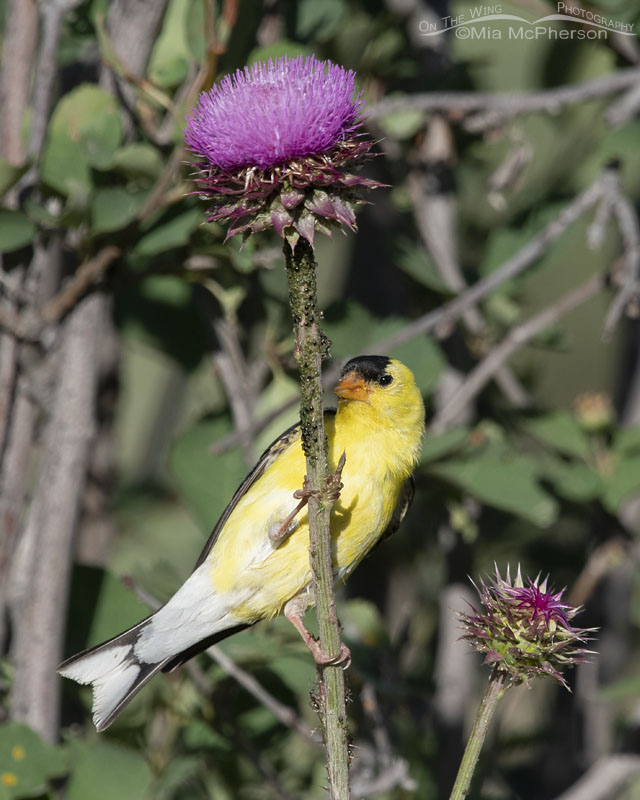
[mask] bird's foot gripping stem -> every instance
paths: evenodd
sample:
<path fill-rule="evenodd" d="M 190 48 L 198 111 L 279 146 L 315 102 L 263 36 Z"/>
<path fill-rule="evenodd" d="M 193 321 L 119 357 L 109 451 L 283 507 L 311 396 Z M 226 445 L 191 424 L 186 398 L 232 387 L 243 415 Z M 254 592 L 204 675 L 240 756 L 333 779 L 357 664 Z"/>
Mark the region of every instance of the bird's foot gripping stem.
<path fill-rule="evenodd" d="M 343 665 L 343 669 L 347 669 L 351 662 L 351 652 L 347 645 L 341 641 L 340 652 L 334 656 L 327 655 L 322 651 L 320 642 L 309 631 L 304 624 L 302 618 L 309 604 L 307 595 L 300 595 L 287 602 L 284 608 L 284 615 L 296 629 L 302 638 L 317 664 L 324 666 L 330 665 L 335 666 Z"/>
<path fill-rule="evenodd" d="M 346 460 L 346 453 L 343 452 L 339 460 L 336 470 L 328 476 L 322 490 L 317 491 L 310 488 L 308 479 L 305 475 L 303 488 L 295 491 L 292 496 L 299 501 L 292 511 L 280 524 L 275 530 L 269 532 L 269 539 L 274 548 L 278 547 L 290 534 L 295 529 L 294 522 L 296 517 L 302 510 L 308 502 L 311 496 L 316 496 L 321 503 L 333 503 L 338 500 L 343 486 L 342 479 L 342 473 Z"/>

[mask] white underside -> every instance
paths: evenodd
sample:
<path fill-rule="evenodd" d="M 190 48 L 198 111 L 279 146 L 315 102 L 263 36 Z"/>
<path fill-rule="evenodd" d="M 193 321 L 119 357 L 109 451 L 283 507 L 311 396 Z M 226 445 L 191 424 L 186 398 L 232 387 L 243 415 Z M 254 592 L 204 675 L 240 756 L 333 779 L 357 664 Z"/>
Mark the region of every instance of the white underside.
<path fill-rule="evenodd" d="M 210 574 L 210 567 L 205 562 L 192 574 L 166 605 L 157 612 L 142 630 L 134 648 L 136 658 L 147 663 L 158 663 L 181 652 L 207 637 L 238 624 L 238 620 L 227 611 L 228 599 L 214 595 Z"/>

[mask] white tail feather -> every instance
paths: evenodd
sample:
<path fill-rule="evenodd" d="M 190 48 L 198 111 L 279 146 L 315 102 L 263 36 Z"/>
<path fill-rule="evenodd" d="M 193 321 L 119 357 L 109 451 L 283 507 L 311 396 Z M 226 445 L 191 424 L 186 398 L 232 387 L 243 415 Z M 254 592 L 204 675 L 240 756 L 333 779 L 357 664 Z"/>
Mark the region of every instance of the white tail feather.
<path fill-rule="evenodd" d="M 134 685 L 141 671 L 141 667 L 132 656 L 132 644 L 120 645 L 113 643 L 79 658 L 71 663 L 61 666 L 58 671 L 62 675 L 83 684 L 93 684 L 93 717 L 96 727 L 99 731 L 110 716 L 124 699 Z"/>

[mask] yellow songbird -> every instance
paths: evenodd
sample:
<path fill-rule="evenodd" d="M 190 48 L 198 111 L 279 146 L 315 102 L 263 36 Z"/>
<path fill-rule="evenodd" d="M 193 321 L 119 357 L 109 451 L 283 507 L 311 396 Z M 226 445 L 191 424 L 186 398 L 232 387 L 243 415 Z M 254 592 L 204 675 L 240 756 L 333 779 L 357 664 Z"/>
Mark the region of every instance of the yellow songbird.
<path fill-rule="evenodd" d="M 306 469 L 298 424 L 283 433 L 265 452 L 236 492 L 215 527 L 189 578 L 165 605 L 140 623 L 110 640 L 65 661 L 58 669 L 59 673 L 82 684 L 92 684 L 94 694 L 93 717 L 97 730 L 104 730 L 130 700 L 158 670 L 170 671 L 212 644 L 263 619 L 282 613 L 295 625 L 316 658 L 320 659 L 316 642 L 303 625 L 302 616 L 311 605 L 308 512 L 299 501 Z M 424 430 L 424 403 L 410 370 L 399 361 L 380 356 L 361 356 L 348 361 L 334 390 L 339 399 L 337 411 L 325 411 L 329 464 L 335 470 L 344 452 L 346 459 L 342 474 L 343 487 L 331 515 L 332 556 L 336 581 L 344 580 L 378 541 L 398 528 L 413 497 L 412 472 L 417 462 Z"/>

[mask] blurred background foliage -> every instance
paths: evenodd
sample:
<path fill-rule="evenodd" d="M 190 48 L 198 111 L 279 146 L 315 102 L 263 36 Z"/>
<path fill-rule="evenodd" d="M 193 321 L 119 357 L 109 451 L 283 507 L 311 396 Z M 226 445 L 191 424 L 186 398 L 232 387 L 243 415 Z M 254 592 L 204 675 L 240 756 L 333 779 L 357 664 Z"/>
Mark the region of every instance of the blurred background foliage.
<path fill-rule="evenodd" d="M 152 34 L 132 11 L 136 3 L 83 0 L 63 8 L 55 51 L 51 110 L 41 148 L 0 160 L 0 247 L 4 274 L 16 276 L 32 258 L 33 242 L 58 238 L 64 253 L 60 286 L 82 263 L 111 244 L 121 251 L 94 289 L 111 299 L 97 406 L 98 429 L 77 532 L 64 650 L 67 655 L 117 633 L 149 612 L 137 595 L 165 600 L 188 575 L 207 535 L 254 459 L 295 418 L 297 391 L 281 249 L 269 235 L 225 243 L 222 227 L 204 222 L 204 207 L 188 182 L 189 156 L 181 148 L 183 120 L 198 91 L 237 67 L 270 57 L 313 53 L 355 70 L 369 105 L 431 91 L 522 92 L 610 77 L 638 62 L 637 39 L 610 36 L 596 41 L 508 40 L 506 21 L 492 23 L 505 34 L 499 41 L 420 34 L 419 21 L 469 13 L 470 4 L 390 0 L 227 1 L 169 0 Z M 542 682 L 510 694 L 486 755 L 476 796 L 495 799 L 556 797 L 594 764 L 637 747 L 640 719 L 638 550 L 640 479 L 640 369 L 637 321 L 624 319 L 605 341 L 601 330 L 613 293 L 606 289 L 534 337 L 503 367 L 504 382 L 491 380 L 425 442 L 413 506 L 399 533 L 370 556 L 339 596 L 339 614 L 352 652 L 350 720 L 354 743 L 354 797 L 447 797 L 486 672 L 457 640 L 454 608 L 470 596 L 466 580 L 510 563 L 532 576 L 543 572 L 586 609 L 578 624 L 600 626 L 596 658 L 571 674 L 572 696 Z M 369 121 L 380 154 L 365 171 L 391 188 L 377 191 L 359 214 L 359 235 L 318 242 L 320 300 L 335 362 L 372 350 L 516 255 L 615 159 L 621 193 L 634 205 L 640 197 L 640 123 L 633 112 L 614 124 L 607 116 L 614 93 L 556 109 L 511 116 L 474 133 L 453 99 L 447 112 L 426 112 L 407 104 Z M 321 798 L 325 781 L 322 748 L 280 721 L 210 657 L 150 683 L 106 734 L 97 736 L 90 721 L 90 693 L 67 682 L 62 688 L 61 742 L 40 737 L 11 712 L 9 697 L 15 674 L 11 651 L 19 616 L 5 632 L 0 691 L 0 799 L 35 797 L 75 800 Z M 503 337 L 592 275 L 612 272 L 625 243 L 610 219 L 597 246 L 590 242 L 593 207 L 560 235 L 522 275 L 503 283 L 478 306 L 478 325 L 460 319 L 390 350 L 414 370 L 432 420 Z M 318 723 L 309 701 L 315 670 L 296 633 L 280 619 L 231 638 L 219 648 L 312 730 Z M 147 65 L 137 75 L 116 32 L 128 24 L 152 43 Z M 640 24 L 640 1 L 596 0 L 587 8 L 621 22 Z M 501 12 L 533 20 L 557 10 L 546 1 L 500 3 Z M 40 341 L 43 361 L 57 346 L 55 324 Z M 32 118 L 29 110 L 20 121 L 22 141 L 29 141 Z M 640 783 L 632 784 L 615 797 L 638 797 Z M 447 260 L 459 266 L 457 285 L 446 272 Z M 12 6 L 0 5 L 5 31 Z"/>

